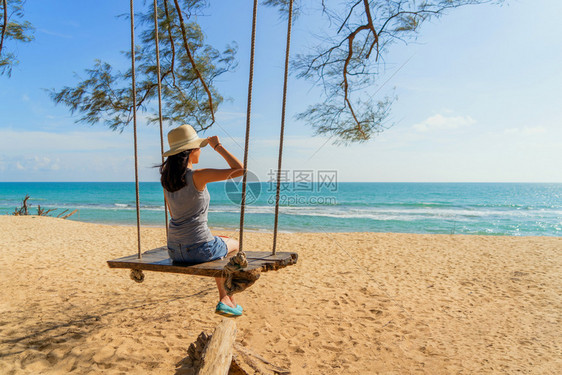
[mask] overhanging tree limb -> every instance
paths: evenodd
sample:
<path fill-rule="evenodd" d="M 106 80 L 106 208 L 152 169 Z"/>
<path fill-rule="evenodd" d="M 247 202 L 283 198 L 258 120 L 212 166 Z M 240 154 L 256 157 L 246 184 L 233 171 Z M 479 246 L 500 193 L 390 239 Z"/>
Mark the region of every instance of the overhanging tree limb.
<path fill-rule="evenodd" d="M 309 79 L 322 88 L 320 103 L 313 104 L 297 116 L 310 124 L 318 134 L 328 134 L 337 142 L 345 143 L 366 141 L 386 128 L 391 105 L 394 99 L 392 95 L 379 97 L 379 91 L 389 80 L 379 83 L 380 74 L 384 68 L 384 58 L 390 46 L 397 41 L 408 42 L 415 39 L 420 26 L 426 21 L 444 14 L 446 10 L 470 4 L 495 3 L 503 0 L 346 0 L 342 2 L 321 1 L 322 13 L 329 21 L 330 26 L 322 36 L 320 43 L 294 59 L 293 68 L 299 77 Z M 161 55 L 163 59 L 162 67 L 163 118 L 171 124 L 190 121 L 201 130 L 206 129 L 215 122 L 214 112 L 222 100 L 213 83 L 216 77 L 233 69 L 236 48 L 228 46 L 222 53 L 203 43 L 203 34 L 198 24 L 183 16 L 190 15 L 208 3 L 204 0 L 174 0 L 174 6 L 166 0 L 157 0 L 165 12 L 158 15 L 159 27 L 166 34 L 162 39 Z M 123 108 L 131 108 L 129 91 L 122 84 L 129 77 L 127 72 L 112 72 L 101 64 L 89 72 L 90 78 L 76 86 L 52 93 L 56 102 L 67 104 L 73 110 L 83 115 L 79 121 L 90 123 L 102 121 L 114 129 L 120 129 L 128 123 L 129 112 Z M 153 35 L 146 30 L 139 51 L 139 87 L 140 105 L 148 110 L 154 97 L 155 73 Z M 288 0 L 264 0 L 264 4 L 276 7 L 285 15 Z M 97 87 L 100 82 L 107 86 L 104 92 Z M 149 13 L 152 22 L 154 13 Z"/>
<path fill-rule="evenodd" d="M 14 52 L 8 48 L 12 43 L 7 42 L 15 42 L 24 43 L 32 41 L 34 28 L 29 22 L 23 20 L 24 13 L 23 10 L 23 0 L 2 0 L 2 23 L 0 29 L 0 76 L 5 74 L 10 76 L 13 67 L 19 63 Z"/>
<path fill-rule="evenodd" d="M 186 34 L 182 12 L 179 5 L 178 0 L 174 0 L 175 5 L 176 9 L 179 19 L 179 23 L 181 30 L 185 50 L 191 64 L 207 95 L 208 99 L 208 103 L 212 118 L 212 122 L 209 126 L 215 122 L 213 102 L 211 93 L 196 64 L 193 58 L 189 45 Z"/>
<path fill-rule="evenodd" d="M 163 120 L 171 126 L 189 122 L 198 130 L 208 129 L 214 122 L 214 110 L 219 106 L 223 99 L 213 84 L 215 78 L 234 69 L 236 46 L 228 46 L 221 52 L 204 43 L 204 36 L 198 24 L 183 18 L 182 9 L 187 15 L 198 11 L 207 3 L 203 0 L 181 0 L 177 3 L 183 7 L 180 11 L 166 0 L 157 0 L 159 8 L 165 11 L 157 11 L 158 32 L 163 34 L 160 38 Z M 98 61 L 93 68 L 86 70 L 87 77 L 74 86 L 50 91 L 51 97 L 55 102 L 67 105 L 72 113 L 80 115 L 76 122 L 91 124 L 102 122 L 114 130 L 121 130 L 130 123 L 132 106 L 130 82 L 130 70 L 124 72 L 113 70 L 111 65 Z M 155 58 L 155 44 L 154 11 L 152 6 L 137 13 L 139 21 L 136 28 L 140 37 L 136 47 L 137 65 L 137 91 L 139 99 L 137 103 L 139 110 L 150 113 L 149 122 L 159 122 L 159 116 L 151 114 L 155 108 L 157 80 L 157 70 Z M 178 48 L 185 37 L 188 48 Z M 126 53 L 127 58 L 131 58 L 130 53 Z"/>
<path fill-rule="evenodd" d="M 3 22 L 1 35 L 0 40 L 0 58 L 2 55 L 2 50 L 6 33 L 8 25 L 8 15 L 7 4 L 7 0 L 3 0 Z"/>
<path fill-rule="evenodd" d="M 503 0 L 426 0 L 422 1 L 408 0 L 350 0 L 336 4 L 322 0 L 322 14 L 327 18 L 330 26 L 334 24 L 338 27 L 330 32 L 331 27 L 322 33 L 321 42 L 314 47 L 312 52 L 301 54 L 293 61 L 293 67 L 297 72 L 297 76 L 312 80 L 314 85 L 319 84 L 323 87 L 322 102 L 309 107 L 297 117 L 304 120 L 315 129 L 317 134 L 331 135 L 337 143 L 364 142 L 387 127 L 386 123 L 393 98 L 387 96 L 378 100 L 371 94 L 373 86 L 377 85 L 379 76 L 384 67 L 382 58 L 394 41 L 402 41 L 406 43 L 416 38 L 419 28 L 423 22 L 442 15 L 449 9 L 471 4 L 498 3 Z"/>

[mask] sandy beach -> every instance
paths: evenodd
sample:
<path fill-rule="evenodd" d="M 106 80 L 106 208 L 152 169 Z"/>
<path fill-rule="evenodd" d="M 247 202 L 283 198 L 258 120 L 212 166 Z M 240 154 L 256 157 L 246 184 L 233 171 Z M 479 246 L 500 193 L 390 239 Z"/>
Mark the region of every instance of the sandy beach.
<path fill-rule="evenodd" d="M 360 233 L 282 233 L 279 250 L 299 252 L 299 264 L 279 271 L 263 274 L 258 283 L 238 297 L 245 315 L 237 320 L 237 342 L 294 374 L 492 374 L 496 373 L 555 374 L 562 372 L 562 238 Z M 127 270 L 109 270 L 105 261 L 136 252 L 136 228 L 83 223 L 50 218 L 0 216 L 0 374 L 147 374 L 188 374 L 189 369 L 176 369 L 201 331 L 211 331 L 222 318 L 213 313 L 218 298 L 213 279 L 189 276 L 146 272 L 146 281 L 140 285 L 130 280 Z M 269 250 L 272 234 L 251 232 L 245 235 L 246 250 Z M 163 245 L 165 236 L 164 228 L 143 228 L 143 251 Z M 219 231 L 214 233 L 232 236 L 233 232 Z"/>

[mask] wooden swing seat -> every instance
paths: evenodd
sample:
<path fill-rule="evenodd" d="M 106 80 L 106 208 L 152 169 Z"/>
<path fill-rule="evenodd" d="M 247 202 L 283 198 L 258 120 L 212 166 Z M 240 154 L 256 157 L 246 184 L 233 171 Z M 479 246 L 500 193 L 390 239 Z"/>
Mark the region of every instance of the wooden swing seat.
<path fill-rule="evenodd" d="M 120 268 L 162 272 L 177 273 L 211 277 L 221 276 L 221 272 L 230 259 L 234 254 L 230 253 L 228 257 L 226 258 L 204 263 L 194 264 L 173 262 L 168 256 L 167 247 L 163 246 L 152 250 L 147 251 L 142 254 L 142 259 L 138 259 L 138 255 L 133 255 L 107 261 L 110 268 Z M 298 254 L 290 252 L 277 252 L 274 256 L 269 252 L 245 252 L 248 263 L 247 267 L 242 268 L 239 272 L 258 274 L 261 272 L 274 271 L 296 263 L 298 258 Z"/>

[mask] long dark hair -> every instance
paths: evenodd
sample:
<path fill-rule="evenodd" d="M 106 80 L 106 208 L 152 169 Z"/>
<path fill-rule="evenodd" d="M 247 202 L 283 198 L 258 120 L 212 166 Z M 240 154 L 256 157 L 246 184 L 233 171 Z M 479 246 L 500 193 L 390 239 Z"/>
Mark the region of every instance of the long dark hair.
<path fill-rule="evenodd" d="M 168 157 L 160 167 L 161 178 L 160 180 L 162 185 L 167 191 L 172 192 L 179 190 L 186 185 L 185 175 L 186 175 L 189 156 L 192 150 L 187 150 Z"/>

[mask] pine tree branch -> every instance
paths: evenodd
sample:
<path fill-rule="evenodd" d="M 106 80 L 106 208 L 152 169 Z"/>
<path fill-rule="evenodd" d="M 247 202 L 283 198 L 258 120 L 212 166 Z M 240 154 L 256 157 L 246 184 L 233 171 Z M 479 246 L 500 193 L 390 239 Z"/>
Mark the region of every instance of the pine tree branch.
<path fill-rule="evenodd" d="M 168 25 L 167 24 L 168 36 L 172 52 L 171 66 L 170 68 L 172 76 L 173 82 L 174 87 L 180 91 L 182 90 L 178 88 L 176 84 L 176 80 L 174 70 L 175 60 L 176 54 L 175 49 L 175 45 L 171 30 L 172 22 L 170 15 L 168 6 L 168 2 L 169 1 L 165 0 L 163 1 L 164 3 L 165 13 Z"/>
<path fill-rule="evenodd" d="M 212 120 L 211 124 L 208 126 L 211 126 L 215 121 L 213 102 L 212 95 L 199 70 L 197 67 L 188 44 L 184 23 L 183 16 L 179 5 L 178 0 L 174 0 L 176 10 L 178 14 L 181 31 L 183 39 L 184 46 L 187 55 L 193 68 L 203 87 L 206 92 L 208 99 L 209 110 L 211 114 Z"/>
<path fill-rule="evenodd" d="M 357 130 L 364 136 L 366 136 L 362 129 L 361 123 L 357 117 L 353 108 L 353 106 L 349 98 L 349 84 L 347 76 L 348 76 L 348 67 L 350 62 L 353 55 L 353 42 L 357 34 L 364 30 L 370 29 L 368 25 L 362 25 L 355 30 L 346 38 L 348 41 L 348 54 L 343 67 L 343 80 L 344 100 L 356 124 Z"/>
<path fill-rule="evenodd" d="M 3 20 L 2 31 L 0 39 L 0 56 L 2 56 L 2 52 L 3 46 L 4 41 L 8 25 L 8 17 L 7 0 L 3 0 Z"/>

